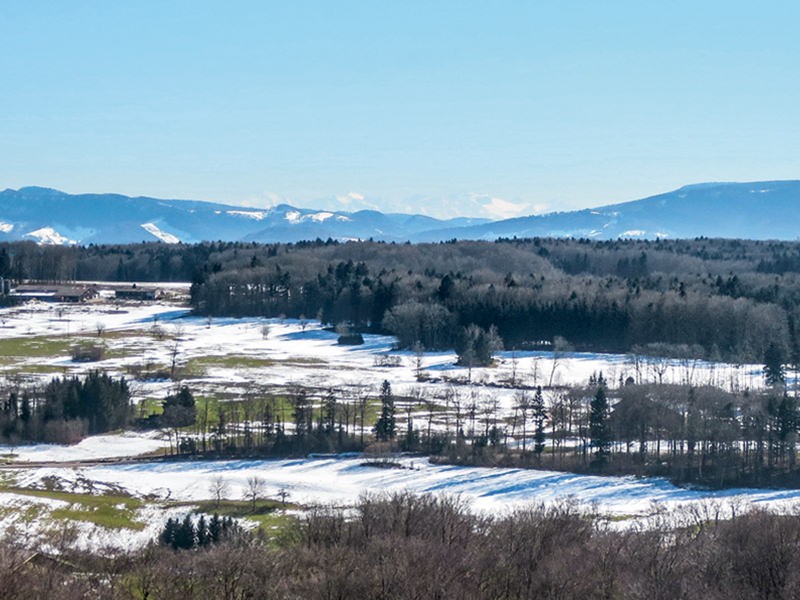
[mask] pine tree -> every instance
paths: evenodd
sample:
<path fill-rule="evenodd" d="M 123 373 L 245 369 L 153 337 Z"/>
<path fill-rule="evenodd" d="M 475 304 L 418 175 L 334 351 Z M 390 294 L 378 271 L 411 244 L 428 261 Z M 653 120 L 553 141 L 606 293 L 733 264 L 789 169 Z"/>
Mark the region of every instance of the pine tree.
<path fill-rule="evenodd" d="M 541 385 L 536 390 L 534 397 L 531 404 L 532 416 L 534 423 L 534 453 L 538 461 L 541 461 L 541 455 L 545 448 L 545 423 L 547 419 L 547 414 L 542 393 Z"/>
<path fill-rule="evenodd" d="M 173 549 L 190 549 L 194 547 L 196 542 L 196 530 L 190 515 L 186 515 L 183 521 L 178 526 L 174 537 L 173 544 Z"/>
<path fill-rule="evenodd" d="M 219 541 L 222 537 L 223 525 L 219 516 L 216 512 L 212 517 L 209 522 L 208 531 L 208 535 L 210 542 L 215 543 Z"/>
<path fill-rule="evenodd" d="M 198 547 L 203 547 L 211 543 L 211 539 L 209 535 L 208 526 L 204 515 L 201 515 L 199 519 L 197 524 L 196 539 Z"/>
<path fill-rule="evenodd" d="M 764 364 L 763 371 L 766 383 L 771 386 L 779 386 L 785 384 L 785 373 L 783 365 L 784 361 L 784 354 L 781 348 L 775 342 L 771 342 L 764 354 Z"/>
<path fill-rule="evenodd" d="M 170 517 L 165 524 L 163 529 L 159 537 L 159 540 L 162 545 L 175 547 L 175 537 L 178 525 L 178 523 Z"/>
<path fill-rule="evenodd" d="M 381 407 L 381 414 L 375 426 L 375 432 L 376 438 L 380 441 L 385 441 L 393 439 L 396 434 L 395 409 L 393 396 L 390 383 L 386 380 L 384 380 L 381 387 L 380 397 Z"/>
<path fill-rule="evenodd" d="M 594 452 L 593 466 L 601 468 L 606 464 L 610 451 L 610 433 L 608 421 L 609 417 L 609 406 L 606 394 L 605 387 L 601 385 L 597 389 L 596 393 L 590 404 L 589 426 L 590 442 Z"/>

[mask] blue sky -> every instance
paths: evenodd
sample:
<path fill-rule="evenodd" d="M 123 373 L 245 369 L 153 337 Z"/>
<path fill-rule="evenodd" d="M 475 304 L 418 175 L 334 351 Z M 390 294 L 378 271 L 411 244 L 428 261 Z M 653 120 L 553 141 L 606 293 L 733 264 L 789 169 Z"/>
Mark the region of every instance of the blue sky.
<path fill-rule="evenodd" d="M 796 2 L 572 1 L 232 2 L 107 2 L 8 0 L 0 2 L 0 188 L 42 185 L 74 192 L 112 192 L 265 206 L 283 201 L 306 207 L 357 209 L 367 207 L 444 216 L 466 215 L 499 218 L 549 210 L 566 210 L 638 198 L 700 181 L 735 181 L 800 178 L 800 8 Z"/>

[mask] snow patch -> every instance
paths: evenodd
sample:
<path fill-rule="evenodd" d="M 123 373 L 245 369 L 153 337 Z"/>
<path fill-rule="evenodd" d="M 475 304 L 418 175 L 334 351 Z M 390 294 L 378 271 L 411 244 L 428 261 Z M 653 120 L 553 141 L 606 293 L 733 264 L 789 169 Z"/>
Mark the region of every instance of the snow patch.
<path fill-rule="evenodd" d="M 264 220 L 266 213 L 259 211 L 247 211 L 231 210 L 226 212 L 230 215 L 235 216 L 239 216 L 259 221 Z"/>
<path fill-rule="evenodd" d="M 329 218 L 334 216 L 333 213 L 327 212 L 320 212 L 313 214 L 309 215 L 310 219 L 316 222 L 323 222 Z"/>
<path fill-rule="evenodd" d="M 7 233 L 11 232 L 14 228 L 14 225 L 9 223 L 1 222 L 0 223 L 0 232 Z"/>
<path fill-rule="evenodd" d="M 14 446 L 0 446 L 0 453 L 10 456 L 14 462 L 68 462 L 76 460 L 90 460 L 136 456 L 153 452 L 160 450 L 166 445 L 159 432 L 125 432 L 123 433 L 93 436 L 85 438 L 80 442 L 74 445 L 68 446 L 49 444 L 41 444 Z"/>
<path fill-rule="evenodd" d="M 153 223 L 145 223 L 140 226 L 155 237 L 164 242 L 169 244 L 173 244 L 180 243 L 180 239 L 172 234 L 162 231 L 158 226 Z"/>
<path fill-rule="evenodd" d="M 640 237 L 646 235 L 646 231 L 644 230 L 629 230 L 624 232 L 619 236 L 622 237 Z"/>
<path fill-rule="evenodd" d="M 318 213 L 303 214 L 299 211 L 290 211 L 285 213 L 285 219 L 293 224 L 297 224 L 306 221 L 312 221 L 317 223 L 321 223 L 329 219 L 334 218 L 338 221 L 351 221 L 351 219 L 345 216 L 326 211 L 316 212 Z"/>
<path fill-rule="evenodd" d="M 25 234 L 26 237 L 34 237 L 40 245 L 72 245 L 77 244 L 77 241 L 71 240 L 57 232 L 56 230 L 51 227 L 45 227 Z"/>

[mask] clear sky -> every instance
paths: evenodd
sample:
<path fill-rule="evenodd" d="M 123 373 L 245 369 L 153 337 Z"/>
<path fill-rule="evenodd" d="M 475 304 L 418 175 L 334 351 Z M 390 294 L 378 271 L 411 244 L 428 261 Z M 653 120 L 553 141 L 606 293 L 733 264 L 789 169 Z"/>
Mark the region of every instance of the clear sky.
<path fill-rule="evenodd" d="M 565 210 L 639 198 L 695 182 L 800 179 L 800 3 L 793 1 L 640 0 L 420 1 L 157 1 L 1 0 L 0 5 L 0 188 L 42 185 L 73 192 L 109 192 L 265 206 L 283 201 L 306 207 L 355 209 L 372 206 L 385 210 L 431 214 L 506 217 L 546 210 Z"/>

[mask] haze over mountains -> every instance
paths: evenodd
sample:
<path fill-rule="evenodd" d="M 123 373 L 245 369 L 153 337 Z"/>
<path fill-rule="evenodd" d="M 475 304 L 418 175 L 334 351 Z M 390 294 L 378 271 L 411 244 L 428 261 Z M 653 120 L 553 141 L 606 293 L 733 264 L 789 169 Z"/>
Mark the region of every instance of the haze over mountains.
<path fill-rule="evenodd" d="M 386 214 L 376 211 L 323 211 L 299 208 L 284 204 L 267 209 L 255 209 L 208 202 L 131 197 L 113 194 L 90 194 L 72 195 L 48 188 L 28 187 L 0 192 L 0 241 L 27 240 L 50 244 L 129 243 L 160 240 L 169 243 L 211 240 L 273 242 L 290 242 L 312 239 L 369 239 L 392 241 L 438 241 L 456 238 L 493 240 L 499 237 L 576 237 L 596 239 L 714 237 L 793 240 L 800 237 L 800 225 L 797 221 L 800 204 L 800 181 L 770 181 L 745 183 L 711 183 L 692 185 L 648 198 L 589 209 L 493 221 L 471 218 L 436 219 L 422 215 Z"/>

